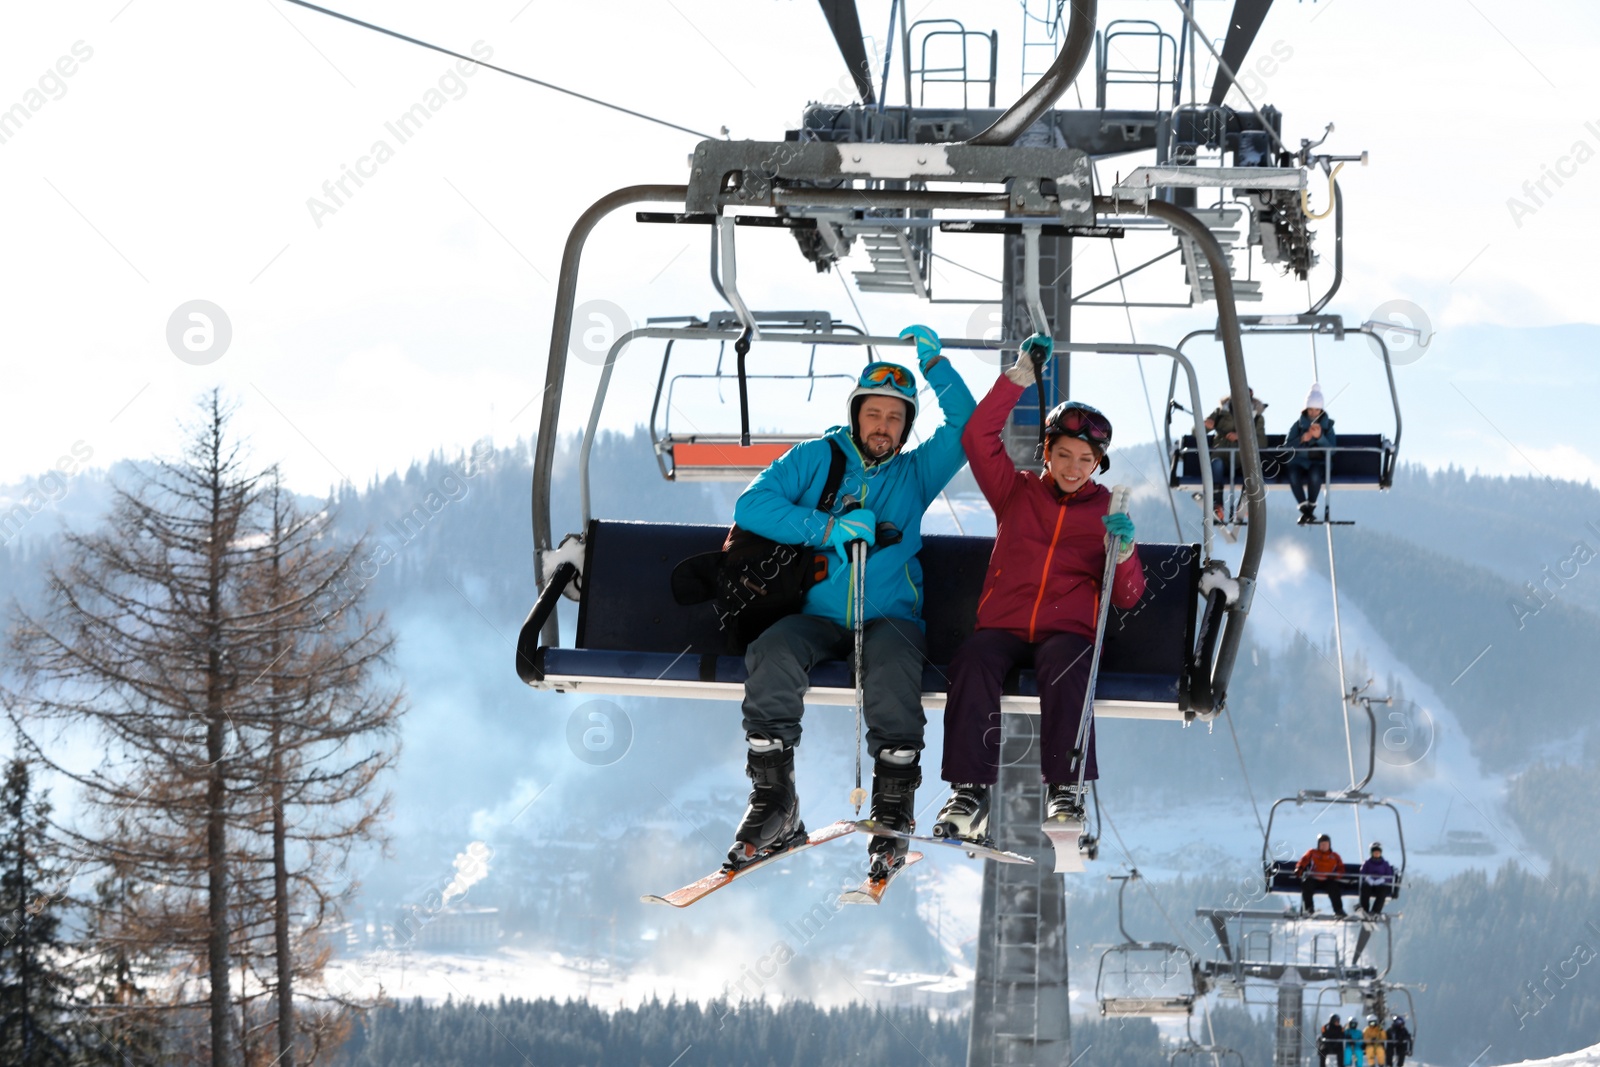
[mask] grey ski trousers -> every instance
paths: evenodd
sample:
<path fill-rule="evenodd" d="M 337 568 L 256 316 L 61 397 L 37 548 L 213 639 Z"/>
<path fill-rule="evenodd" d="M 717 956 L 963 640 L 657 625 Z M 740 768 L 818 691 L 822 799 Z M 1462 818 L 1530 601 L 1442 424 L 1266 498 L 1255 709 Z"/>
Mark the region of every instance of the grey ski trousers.
<path fill-rule="evenodd" d="M 796 614 L 778 620 L 748 646 L 745 659 L 748 674 L 743 705 L 743 723 L 745 734 L 780 740 L 792 748 L 800 739 L 804 694 L 809 684 L 808 671 L 819 662 L 835 659 L 850 660 L 854 653 L 854 630 L 819 616 Z M 921 701 L 921 685 L 926 643 L 922 629 L 913 619 L 881 618 L 867 622 L 864 635 L 865 681 L 864 712 L 868 752 L 874 759 L 883 748 L 922 748 L 926 718 Z"/>

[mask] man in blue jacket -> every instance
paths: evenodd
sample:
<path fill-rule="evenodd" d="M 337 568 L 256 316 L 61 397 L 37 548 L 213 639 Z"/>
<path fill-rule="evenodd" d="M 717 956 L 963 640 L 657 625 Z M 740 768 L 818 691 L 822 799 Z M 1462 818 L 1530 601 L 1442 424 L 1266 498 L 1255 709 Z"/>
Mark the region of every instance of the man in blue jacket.
<path fill-rule="evenodd" d="M 916 447 L 904 448 L 918 412 L 917 382 L 910 370 L 892 363 L 869 363 L 849 397 L 849 424 L 832 428 L 820 439 L 798 444 L 755 478 L 736 503 L 735 524 L 780 543 L 834 548 L 827 572 L 809 589 L 802 612 L 780 619 L 747 646 L 743 723 L 749 747 L 747 769 L 753 788 L 728 861 L 735 867 L 805 840 L 794 783 L 794 749 L 800 740 L 803 699 L 815 663 L 851 657 L 857 611 L 865 621 L 864 678 L 868 754 L 874 759 L 871 817 L 897 829 L 910 831 L 926 720 L 920 697 L 925 649 L 920 527 L 925 510 L 964 463 L 960 434 L 976 403 L 960 376 L 940 352 L 940 341 L 928 327 L 912 326 L 900 334 L 915 339 L 920 367 L 944 415 L 944 423 Z M 847 545 L 856 539 L 867 542 L 866 603 L 854 604 Z M 830 438 L 845 454 L 845 470 L 832 512 L 817 509 L 833 454 Z M 905 842 L 874 836 L 868 846 L 875 873 L 886 871 L 905 855 Z"/>

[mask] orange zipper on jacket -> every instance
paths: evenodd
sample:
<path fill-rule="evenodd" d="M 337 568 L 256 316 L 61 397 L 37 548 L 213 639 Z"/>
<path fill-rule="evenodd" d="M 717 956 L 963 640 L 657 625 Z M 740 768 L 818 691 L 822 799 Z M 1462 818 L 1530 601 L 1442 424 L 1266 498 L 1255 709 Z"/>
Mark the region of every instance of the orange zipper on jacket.
<path fill-rule="evenodd" d="M 1049 569 L 1059 537 L 1059 533 L 1064 520 L 1065 504 L 1058 504 L 1058 517 L 1041 574 L 1039 590 L 1030 620 L 1028 641 L 1032 642 L 1035 638 L 1037 616 L 1045 593 Z"/>

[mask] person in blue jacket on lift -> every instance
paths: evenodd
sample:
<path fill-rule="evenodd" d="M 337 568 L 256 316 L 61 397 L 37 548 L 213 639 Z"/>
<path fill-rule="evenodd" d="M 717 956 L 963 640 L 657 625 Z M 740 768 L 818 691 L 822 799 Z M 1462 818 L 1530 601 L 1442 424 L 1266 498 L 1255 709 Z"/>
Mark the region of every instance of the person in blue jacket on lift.
<path fill-rule="evenodd" d="M 944 414 L 943 424 L 912 448 L 905 445 L 919 409 L 917 380 L 909 368 L 875 361 L 864 369 L 848 399 L 848 424 L 831 428 L 822 438 L 798 444 L 756 477 L 738 499 L 734 516 L 737 526 L 780 543 L 835 548 L 838 561 L 808 589 L 802 612 L 779 619 L 748 645 L 743 715 L 751 793 L 726 864 L 732 870 L 805 841 L 806 831 L 799 817 L 794 762 L 810 669 L 820 661 L 850 658 L 857 612 L 864 618 L 864 717 L 873 772 L 871 818 L 893 829 L 911 832 L 926 718 L 922 705 L 922 674 L 925 656 L 920 530 L 924 512 L 965 462 L 960 435 L 976 404 L 964 381 L 941 352 L 940 340 L 927 326 L 911 326 L 900 335 L 915 339 L 920 369 Z M 872 875 L 880 878 L 904 862 L 906 842 L 874 836 L 868 846 Z M 859 539 L 868 545 L 865 604 L 853 604 L 848 545 Z M 818 509 L 833 452 L 830 438 L 845 455 L 845 472 L 831 512 Z M 879 543 L 879 532 L 894 529 L 895 543 Z"/>

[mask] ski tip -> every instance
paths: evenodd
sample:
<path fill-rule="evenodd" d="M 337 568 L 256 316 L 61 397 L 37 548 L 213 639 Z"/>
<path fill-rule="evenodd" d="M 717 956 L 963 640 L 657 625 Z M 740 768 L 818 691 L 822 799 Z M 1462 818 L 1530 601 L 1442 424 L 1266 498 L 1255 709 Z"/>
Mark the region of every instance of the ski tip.
<path fill-rule="evenodd" d="M 639 898 L 642 903 L 666 905 L 670 906 L 671 902 L 662 896 L 653 894 L 644 894 Z"/>

